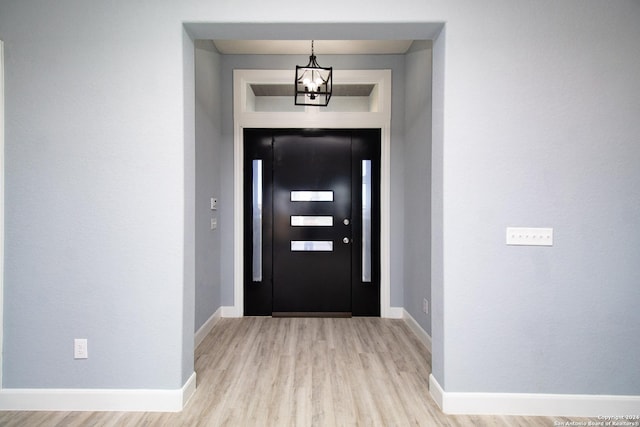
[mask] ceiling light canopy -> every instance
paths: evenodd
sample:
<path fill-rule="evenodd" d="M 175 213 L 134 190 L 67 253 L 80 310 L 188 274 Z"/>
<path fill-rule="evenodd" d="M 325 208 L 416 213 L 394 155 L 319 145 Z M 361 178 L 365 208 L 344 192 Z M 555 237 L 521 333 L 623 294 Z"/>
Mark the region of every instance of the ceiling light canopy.
<path fill-rule="evenodd" d="M 314 51 L 314 42 L 312 39 L 311 46 L 311 54 L 308 65 L 302 66 L 296 66 L 294 103 L 296 105 L 327 106 L 332 94 L 332 67 L 321 67 L 318 63 Z"/>

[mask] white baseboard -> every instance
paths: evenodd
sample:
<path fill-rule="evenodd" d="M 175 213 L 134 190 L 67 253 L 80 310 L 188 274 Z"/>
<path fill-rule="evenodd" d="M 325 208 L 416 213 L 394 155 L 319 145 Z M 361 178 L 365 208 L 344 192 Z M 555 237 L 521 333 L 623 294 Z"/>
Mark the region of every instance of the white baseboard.
<path fill-rule="evenodd" d="M 444 402 L 444 391 L 438 382 L 431 373 L 429 376 L 429 392 L 435 402 L 442 411 L 446 413 L 443 408 L 445 407 Z"/>
<path fill-rule="evenodd" d="M 637 414 L 640 407 L 640 396 L 590 395 L 509 393 L 483 393 L 449 392 L 444 391 L 434 376 L 430 374 L 429 383 L 429 389 L 430 393 L 442 411 L 447 414 L 506 415 L 583 417 L 596 417 L 612 415 L 624 415 Z"/>
<path fill-rule="evenodd" d="M 403 309 L 403 318 L 405 322 L 431 354 L 432 348 L 432 341 L 430 336 L 419 324 L 411 315 L 406 309 Z"/>
<path fill-rule="evenodd" d="M 161 412 L 179 412 L 196 390 L 196 373 L 194 372 L 181 389 L 171 390 L 84 389 L 0 389 L 0 410 L 5 411 L 70 411 Z"/>
<path fill-rule="evenodd" d="M 387 310 L 385 318 L 396 319 L 403 319 L 404 312 L 404 308 L 402 307 L 389 307 Z"/>
<path fill-rule="evenodd" d="M 226 318 L 237 318 L 242 317 L 242 315 L 241 308 L 236 306 L 222 306 L 221 309 L 221 317 Z"/>
<path fill-rule="evenodd" d="M 187 403 L 196 392 L 197 384 L 197 375 L 195 371 L 194 371 L 181 390 L 182 394 L 182 404 L 180 408 L 176 412 L 181 411 L 185 407 Z"/>
<path fill-rule="evenodd" d="M 220 319 L 222 316 L 222 308 L 224 307 L 219 307 L 211 316 L 198 330 L 195 334 L 194 343 L 194 348 L 198 347 Z"/>

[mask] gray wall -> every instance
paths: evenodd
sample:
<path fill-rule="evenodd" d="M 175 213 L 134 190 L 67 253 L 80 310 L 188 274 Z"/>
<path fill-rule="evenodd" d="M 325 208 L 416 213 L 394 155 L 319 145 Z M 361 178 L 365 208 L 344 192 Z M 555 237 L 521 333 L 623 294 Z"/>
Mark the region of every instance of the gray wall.
<path fill-rule="evenodd" d="M 640 347 L 640 266 L 638 262 L 640 247 L 640 97 L 640 3 L 636 1 L 604 2 L 566 2 L 471 4 L 447 15 L 452 25 L 447 25 L 443 171 L 444 253 L 444 349 L 445 391 L 616 394 L 640 395 L 640 373 L 635 355 Z M 504 245 L 506 226 L 554 227 L 554 247 L 517 247 Z"/>
<path fill-rule="evenodd" d="M 445 45 L 446 37 L 446 29 L 444 27 L 432 44 L 432 153 L 431 185 L 431 291 L 430 311 L 432 348 L 432 373 L 443 387 L 445 383 L 444 352 L 444 263 L 443 257 L 444 251 L 443 241 L 444 237 L 444 221 L 443 206 L 444 200 L 443 187 L 444 122 Z"/>
<path fill-rule="evenodd" d="M 640 395 L 640 376 L 635 355 L 640 347 L 640 266 L 637 261 L 640 244 L 640 145 L 640 78 L 640 6 L 637 1 L 543 0 L 537 2 L 400 0 L 392 10 L 381 0 L 369 4 L 366 25 L 360 3 L 331 0 L 312 14 L 288 1 L 203 2 L 199 0 L 142 2 L 62 0 L 54 3 L 4 0 L 0 2 L 0 36 L 6 48 L 6 186 L 3 379 L 5 387 L 178 388 L 193 367 L 192 346 L 194 322 L 195 253 L 195 168 L 193 44 L 182 32 L 183 22 L 218 22 L 189 26 L 189 31 L 236 38 L 426 38 L 432 27 L 423 23 L 446 22 L 446 45 L 434 45 L 437 75 L 434 84 L 434 134 L 432 200 L 434 206 L 432 264 L 434 374 L 446 391 L 629 394 Z M 554 226 L 556 244 L 551 248 L 505 247 L 505 226 Z M 71 358 L 73 337 L 88 337 L 90 358 L 80 363 Z M 332 24 L 300 25 L 310 21 Z"/>
<path fill-rule="evenodd" d="M 219 229 L 213 231 L 210 226 L 212 216 L 221 222 L 224 215 L 222 202 L 217 211 L 210 210 L 210 197 L 220 198 L 222 186 L 220 173 L 222 158 L 222 112 L 221 87 L 221 56 L 216 50 L 212 42 L 196 40 L 195 45 L 195 93 L 196 97 L 195 114 L 195 172 L 196 176 L 195 187 L 196 191 L 195 198 L 195 332 L 199 329 L 221 305 L 221 267 L 220 263 L 221 251 L 221 242 Z"/>
<path fill-rule="evenodd" d="M 1 1 L 0 6 L 0 38 L 5 41 L 6 56 L 5 237 L 3 387 L 34 388 L 112 388 L 177 389 L 185 383 L 185 372 L 193 372 L 193 361 L 183 357 L 193 339 L 193 308 L 187 304 L 192 286 L 184 287 L 185 273 L 185 155 L 183 116 L 183 40 L 174 9 L 155 5 L 69 1 L 54 3 Z M 88 338 L 89 360 L 78 361 L 73 359 L 73 338 Z"/>
<path fill-rule="evenodd" d="M 391 268 L 391 306 L 403 306 L 403 272 L 404 264 L 402 254 L 404 238 L 403 218 L 404 214 L 404 172 L 403 167 L 404 103 L 403 99 L 404 89 L 404 55 L 322 55 L 316 51 L 318 62 L 322 65 L 326 64 L 338 69 L 392 69 L 392 77 L 391 160 L 391 203 L 393 207 L 391 215 L 391 249 L 392 253 Z M 222 55 L 223 77 L 223 123 L 225 146 L 223 164 L 233 165 L 233 69 L 295 69 L 296 64 L 306 64 L 309 56 L 287 55 Z M 232 252 L 222 262 L 222 305 L 233 305 L 233 271 Z M 226 188 L 224 201 L 225 205 L 232 205 L 233 197 L 233 168 L 229 167 L 222 170 L 222 180 Z M 231 230 L 227 241 L 232 243 L 233 214 L 225 217 L 222 227 L 226 230 Z"/>
<path fill-rule="evenodd" d="M 431 106 L 432 54 L 430 41 L 415 41 L 405 57 L 404 94 L 405 110 L 405 148 L 403 161 L 405 206 L 404 213 L 404 301 L 403 306 L 428 334 L 431 335 L 431 317 L 423 312 L 422 305 L 424 299 L 431 300 L 431 165 L 431 140 L 432 128 L 431 123 L 432 111 Z"/>

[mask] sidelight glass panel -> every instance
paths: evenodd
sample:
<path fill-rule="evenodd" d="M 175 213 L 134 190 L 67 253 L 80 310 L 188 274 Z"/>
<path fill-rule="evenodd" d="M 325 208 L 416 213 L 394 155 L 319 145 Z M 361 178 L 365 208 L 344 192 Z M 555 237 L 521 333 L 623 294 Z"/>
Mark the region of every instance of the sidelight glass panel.
<path fill-rule="evenodd" d="M 333 251 L 333 241 L 291 241 L 291 251 L 303 251 L 316 252 L 320 251 L 327 252 Z"/>
<path fill-rule="evenodd" d="M 291 216 L 291 226 L 310 226 L 329 227 L 333 226 L 333 216 Z"/>
<path fill-rule="evenodd" d="M 333 201 L 333 191 L 291 191 L 291 201 L 312 201 L 314 202 L 319 201 Z"/>
<path fill-rule="evenodd" d="M 372 282 L 371 273 L 371 250 L 372 228 L 372 181 L 371 160 L 363 160 L 362 163 L 362 282 Z"/>
<path fill-rule="evenodd" d="M 252 160 L 252 216 L 253 234 L 252 261 L 252 276 L 254 282 L 262 282 L 262 217 L 263 219 L 262 204 L 263 199 L 262 190 L 262 160 Z"/>

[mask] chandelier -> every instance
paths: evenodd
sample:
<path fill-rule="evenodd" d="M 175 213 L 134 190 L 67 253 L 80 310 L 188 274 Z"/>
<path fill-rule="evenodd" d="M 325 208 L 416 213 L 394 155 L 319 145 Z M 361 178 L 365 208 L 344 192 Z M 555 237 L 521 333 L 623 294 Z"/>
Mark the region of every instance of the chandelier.
<path fill-rule="evenodd" d="M 308 64 L 304 66 L 296 66 L 295 85 L 295 93 L 294 95 L 295 105 L 327 106 L 331 97 L 332 91 L 332 67 L 321 67 L 318 63 L 314 51 L 314 42 L 312 39 L 311 44 L 311 53 Z"/>

